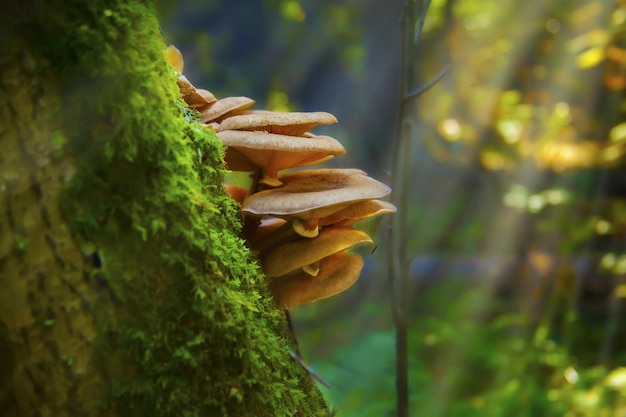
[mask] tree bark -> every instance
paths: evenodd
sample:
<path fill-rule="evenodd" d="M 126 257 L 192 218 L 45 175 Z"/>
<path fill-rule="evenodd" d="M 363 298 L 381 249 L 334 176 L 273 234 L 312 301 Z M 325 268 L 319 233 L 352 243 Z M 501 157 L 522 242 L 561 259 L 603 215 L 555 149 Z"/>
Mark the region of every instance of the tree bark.
<path fill-rule="evenodd" d="M 223 191 L 223 148 L 212 132 L 193 121 L 193 114 L 181 105 L 172 68 L 167 63 L 152 3 L 117 0 L 104 1 L 14 0 L 6 4 L 0 20 L 0 248 L 0 416 L 201 416 L 299 416 L 326 415 L 326 404 L 310 377 L 288 354 L 296 348 L 283 314 L 274 308 L 258 265 L 239 236 L 241 226 L 238 208 Z"/>

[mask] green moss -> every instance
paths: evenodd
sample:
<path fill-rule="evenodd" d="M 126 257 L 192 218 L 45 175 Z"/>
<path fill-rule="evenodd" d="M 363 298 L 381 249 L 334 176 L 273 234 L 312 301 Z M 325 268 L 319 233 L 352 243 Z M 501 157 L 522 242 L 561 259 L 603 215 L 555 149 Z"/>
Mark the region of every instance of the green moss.
<path fill-rule="evenodd" d="M 241 227 L 239 210 L 223 190 L 223 147 L 213 133 L 187 117 L 179 99 L 173 71 L 165 61 L 155 13 L 150 3 L 112 1 L 69 1 L 46 2 L 38 29 L 22 33 L 39 62 L 45 62 L 40 71 L 57 79 L 64 106 L 59 116 L 63 127 L 54 134 L 55 144 L 73 155 L 76 171 L 63 194 L 64 212 L 74 236 L 81 241 L 82 247 L 95 248 L 104 265 L 87 273 L 102 292 L 98 309 L 102 329 L 97 345 L 103 372 L 109 377 L 111 389 L 103 400 L 103 407 L 114 407 L 118 415 L 183 416 L 217 415 L 224 416 L 256 416 L 326 415 L 325 401 L 304 370 L 289 358 L 288 349 L 295 349 L 282 314 L 275 309 L 267 293 L 262 273 L 239 235 Z"/>

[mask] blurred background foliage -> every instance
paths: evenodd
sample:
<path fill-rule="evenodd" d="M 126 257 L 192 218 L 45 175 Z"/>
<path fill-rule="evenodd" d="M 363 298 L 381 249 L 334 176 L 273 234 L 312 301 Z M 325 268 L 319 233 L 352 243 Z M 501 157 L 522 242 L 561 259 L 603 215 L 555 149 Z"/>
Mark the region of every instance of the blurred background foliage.
<path fill-rule="evenodd" d="M 409 116 L 418 122 L 411 171 L 410 215 L 411 293 L 410 344 L 411 414 L 426 416 L 626 416 L 626 28 L 626 0 L 432 0 L 416 62 L 421 82 L 426 83 L 449 63 L 452 71 L 418 100 L 417 113 Z M 338 138 L 349 152 L 326 165 L 336 167 L 358 167 L 389 184 L 392 139 L 399 97 L 401 1 L 351 0 L 185 0 L 159 1 L 164 38 L 184 52 L 186 76 L 198 87 L 209 89 L 218 97 L 244 95 L 257 100 L 256 108 L 332 112 L 341 123 L 317 130 Z M 303 356 L 334 387 L 324 392 L 343 416 L 381 416 L 394 415 L 394 330 L 390 319 L 383 233 L 378 234 L 376 252 L 363 249 L 367 265 L 358 283 L 344 294 L 312 305 L 295 308 L 292 312 Z M 371 233 L 381 225 L 363 224 Z"/>

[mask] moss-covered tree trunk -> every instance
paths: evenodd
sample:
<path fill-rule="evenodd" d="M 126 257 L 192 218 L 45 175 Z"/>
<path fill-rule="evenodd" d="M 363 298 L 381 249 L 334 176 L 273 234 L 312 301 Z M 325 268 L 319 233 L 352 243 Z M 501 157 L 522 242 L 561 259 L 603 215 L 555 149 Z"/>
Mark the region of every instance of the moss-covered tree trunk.
<path fill-rule="evenodd" d="M 268 298 L 263 276 L 239 236 L 239 211 L 221 189 L 223 147 L 212 133 L 184 118 L 173 72 L 163 57 L 164 47 L 152 5 L 148 2 L 108 1 L 10 0 L 0 15 L 0 405 L 0 416 L 79 416 L 90 415 L 149 416 L 303 416 L 327 414 L 323 399 L 308 375 L 287 353 L 295 348 L 283 317 Z"/>

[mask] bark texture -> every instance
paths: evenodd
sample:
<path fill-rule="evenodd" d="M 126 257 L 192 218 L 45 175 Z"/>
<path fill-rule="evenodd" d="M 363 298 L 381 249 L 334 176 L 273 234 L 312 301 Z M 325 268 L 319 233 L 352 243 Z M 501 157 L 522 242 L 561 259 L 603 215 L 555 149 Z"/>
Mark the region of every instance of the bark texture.
<path fill-rule="evenodd" d="M 223 191 L 223 148 L 212 132 L 201 127 L 179 99 L 173 71 L 163 57 L 164 48 L 151 2 L 133 1 L 12 1 L 5 8 L 0 19 L 0 340 L 0 416 L 174 416 L 326 416 L 326 403 L 304 369 L 290 359 L 288 351 L 296 349 L 282 314 L 274 308 L 260 270 L 239 235 L 241 226 L 238 209 Z"/>

